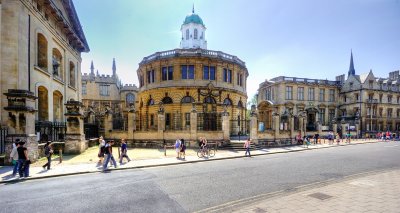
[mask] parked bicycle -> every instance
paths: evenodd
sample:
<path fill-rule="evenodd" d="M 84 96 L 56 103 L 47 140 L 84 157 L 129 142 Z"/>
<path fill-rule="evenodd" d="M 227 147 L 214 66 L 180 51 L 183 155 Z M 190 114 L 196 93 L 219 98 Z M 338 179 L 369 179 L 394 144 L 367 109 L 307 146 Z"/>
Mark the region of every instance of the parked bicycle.
<path fill-rule="evenodd" d="M 215 150 L 212 148 L 205 147 L 203 148 L 200 147 L 197 152 L 197 155 L 199 158 L 208 157 L 206 158 L 213 157 L 215 156 Z"/>

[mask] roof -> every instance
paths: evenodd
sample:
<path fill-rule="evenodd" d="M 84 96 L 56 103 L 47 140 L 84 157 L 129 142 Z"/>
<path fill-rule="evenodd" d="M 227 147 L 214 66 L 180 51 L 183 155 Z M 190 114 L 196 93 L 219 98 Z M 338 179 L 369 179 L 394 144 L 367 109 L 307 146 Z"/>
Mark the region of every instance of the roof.
<path fill-rule="evenodd" d="M 183 25 L 191 23 L 200 24 L 204 26 L 204 24 L 202 20 L 199 15 L 195 14 L 197 13 L 194 13 L 187 15 L 183 23 Z"/>

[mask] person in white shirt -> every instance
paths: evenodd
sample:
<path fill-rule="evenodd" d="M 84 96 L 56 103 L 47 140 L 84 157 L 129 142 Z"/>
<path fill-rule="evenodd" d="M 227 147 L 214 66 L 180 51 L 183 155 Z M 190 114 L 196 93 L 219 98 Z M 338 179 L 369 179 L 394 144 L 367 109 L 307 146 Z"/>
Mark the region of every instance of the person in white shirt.
<path fill-rule="evenodd" d="M 244 144 L 244 148 L 246 148 L 246 149 L 245 155 L 246 157 L 248 152 L 248 156 L 251 157 L 250 151 L 250 147 L 251 141 L 249 137 Z"/>

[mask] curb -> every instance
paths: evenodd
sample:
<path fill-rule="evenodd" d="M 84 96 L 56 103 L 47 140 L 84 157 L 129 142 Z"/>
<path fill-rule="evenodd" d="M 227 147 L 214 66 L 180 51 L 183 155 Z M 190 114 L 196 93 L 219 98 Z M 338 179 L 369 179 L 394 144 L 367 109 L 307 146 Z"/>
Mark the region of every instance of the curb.
<path fill-rule="evenodd" d="M 241 158 L 246 158 L 246 156 L 241 155 L 239 156 L 233 156 L 209 159 L 202 159 L 191 161 L 184 161 L 171 163 L 161 164 L 154 164 L 139 166 L 128 167 L 122 168 L 115 168 L 111 170 L 106 170 L 106 172 L 122 170 L 131 170 L 136 169 L 149 168 L 167 166 L 178 165 L 183 164 L 198 163 L 212 161 L 225 160 Z M 0 180 L 0 184 L 23 182 L 33 180 L 45 179 L 50 178 L 66 176 L 79 175 L 83 174 L 100 173 L 105 172 L 101 170 L 99 171 L 87 171 L 67 173 L 51 175 L 47 176 L 31 177 L 24 179 Z M 379 143 L 380 141 L 371 142 L 347 144 L 343 144 L 324 147 L 319 147 L 307 148 L 296 150 L 291 150 L 279 151 L 271 153 L 263 153 L 255 154 L 251 155 L 252 157 L 257 156 L 269 155 L 286 153 L 297 152 L 312 150 L 331 148 L 345 146 L 354 145 L 358 145 L 374 143 Z"/>

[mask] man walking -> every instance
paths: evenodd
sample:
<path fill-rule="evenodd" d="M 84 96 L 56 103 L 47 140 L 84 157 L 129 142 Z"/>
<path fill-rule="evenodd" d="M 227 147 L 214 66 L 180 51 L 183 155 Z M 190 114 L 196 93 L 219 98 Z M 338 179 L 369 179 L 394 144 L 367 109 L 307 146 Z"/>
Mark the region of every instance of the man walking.
<path fill-rule="evenodd" d="M 13 166 L 13 170 L 12 177 L 15 177 L 17 172 L 18 166 L 18 154 L 17 149 L 19 146 L 19 139 L 16 139 L 16 141 L 13 145 L 13 148 L 10 155 L 10 161 L 14 167 Z"/>
<path fill-rule="evenodd" d="M 21 141 L 19 143 L 19 147 L 17 148 L 18 156 L 18 169 L 20 178 L 27 177 L 29 176 L 29 165 L 30 163 L 28 155 L 28 151 L 26 147 L 24 147 L 24 143 L 26 143 Z"/>
<path fill-rule="evenodd" d="M 50 170 L 51 162 L 51 157 L 53 153 L 53 151 L 51 145 L 51 141 L 48 141 L 44 147 L 44 152 L 46 156 L 47 160 L 47 163 L 41 167 L 43 167 L 44 170 L 47 166 L 47 170 Z"/>
<path fill-rule="evenodd" d="M 250 150 L 250 145 L 251 141 L 249 137 L 244 144 L 244 148 L 246 148 L 246 149 L 245 155 L 246 157 L 248 152 L 248 156 L 251 157 Z"/>
<path fill-rule="evenodd" d="M 130 162 L 130 159 L 128 155 L 127 154 L 127 145 L 125 139 L 122 139 L 121 142 L 121 154 L 120 159 L 120 163 L 121 165 L 124 157 L 127 158 L 128 162 Z"/>
<path fill-rule="evenodd" d="M 105 153 L 106 159 L 103 165 L 103 170 L 106 170 L 108 166 L 108 164 L 110 160 L 110 158 L 113 164 L 114 164 L 115 168 L 117 168 L 117 164 L 112 154 L 112 146 L 114 143 L 114 141 L 112 140 L 108 142 L 107 142 L 105 146 Z"/>

